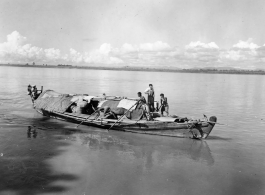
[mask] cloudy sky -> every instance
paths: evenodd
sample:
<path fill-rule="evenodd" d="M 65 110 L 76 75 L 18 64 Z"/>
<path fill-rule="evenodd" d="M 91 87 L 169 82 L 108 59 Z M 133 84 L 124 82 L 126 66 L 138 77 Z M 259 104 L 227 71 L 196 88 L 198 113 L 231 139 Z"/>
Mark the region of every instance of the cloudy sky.
<path fill-rule="evenodd" d="M 0 0 L 0 63 L 30 63 L 34 62 L 38 64 L 65 64 L 105 66 L 113 66 L 117 65 L 191 68 L 196 67 L 232 67 L 252 69 L 259 68 L 265 68 L 265 0 L 160 0 L 39 0 Z"/>

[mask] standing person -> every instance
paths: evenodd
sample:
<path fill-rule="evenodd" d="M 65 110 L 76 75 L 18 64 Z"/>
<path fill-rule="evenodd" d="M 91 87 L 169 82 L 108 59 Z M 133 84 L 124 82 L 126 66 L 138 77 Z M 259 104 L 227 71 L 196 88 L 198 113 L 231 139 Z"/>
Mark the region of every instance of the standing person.
<path fill-rule="evenodd" d="M 106 93 L 103 93 L 103 97 L 106 101 Z"/>
<path fill-rule="evenodd" d="M 148 112 L 154 112 L 155 108 L 154 110 L 154 100 L 155 94 L 154 89 L 152 84 L 149 84 L 149 87 L 145 90 L 145 94 L 147 94 L 147 98 Z"/>
<path fill-rule="evenodd" d="M 168 117 L 169 114 L 169 106 L 167 101 L 167 97 L 164 97 L 164 95 L 162 92 L 160 95 L 161 110 L 161 114 L 163 117 L 163 114 L 164 110 L 167 114 Z"/>

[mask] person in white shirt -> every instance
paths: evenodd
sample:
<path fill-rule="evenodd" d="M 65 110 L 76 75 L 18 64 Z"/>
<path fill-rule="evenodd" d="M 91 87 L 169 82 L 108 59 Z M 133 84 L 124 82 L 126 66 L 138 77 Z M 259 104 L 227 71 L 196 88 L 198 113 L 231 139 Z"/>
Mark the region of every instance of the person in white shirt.
<path fill-rule="evenodd" d="M 155 94 L 154 89 L 152 84 L 149 84 L 149 87 L 145 90 L 145 94 L 147 94 L 147 105 L 149 106 L 147 106 L 149 110 L 147 111 L 150 112 L 154 112 L 155 108 L 154 110 L 154 100 Z"/>

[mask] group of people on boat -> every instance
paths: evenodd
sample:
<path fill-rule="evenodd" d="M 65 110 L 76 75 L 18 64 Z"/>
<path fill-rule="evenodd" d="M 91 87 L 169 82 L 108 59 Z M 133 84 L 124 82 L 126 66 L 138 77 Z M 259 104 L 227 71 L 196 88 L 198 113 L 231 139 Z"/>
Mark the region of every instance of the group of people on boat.
<path fill-rule="evenodd" d="M 146 95 L 147 97 L 147 101 L 145 98 L 142 94 L 143 93 L 139 92 L 137 93 L 139 100 L 137 107 L 138 108 L 144 108 L 147 112 L 148 113 L 157 111 L 158 112 L 160 110 L 162 117 L 165 111 L 166 115 L 167 114 L 168 117 L 169 113 L 169 105 L 167 99 L 163 93 L 160 94 L 160 108 L 158 104 L 157 103 L 155 107 L 155 93 L 154 88 L 152 84 L 149 84 L 149 86 L 144 92 Z"/>
<path fill-rule="evenodd" d="M 34 86 L 28 85 L 28 95 L 30 95 L 32 99 L 32 101 L 36 100 L 38 97 L 42 92 L 42 90 L 38 90 L 35 84 Z"/>
<path fill-rule="evenodd" d="M 143 96 L 141 92 L 137 92 L 138 98 L 137 97 L 136 109 L 137 109 L 142 110 L 143 114 L 147 120 L 153 120 L 151 119 L 157 115 L 158 115 L 159 109 L 161 114 L 163 117 L 164 115 L 164 111 L 168 117 L 169 113 L 169 107 L 167 99 L 162 92 L 160 95 L 160 107 L 159 104 L 155 99 L 155 92 L 154 88 L 152 84 L 149 84 L 149 86 L 144 92 L 145 95 L 146 93 L 146 98 Z M 110 117 L 114 118 L 118 118 L 118 115 L 122 115 L 126 113 L 126 109 L 122 108 L 110 108 L 110 106 L 105 106 L 97 109 L 97 105 L 93 105 L 93 103 L 85 101 L 81 95 L 78 100 L 69 107 L 69 112 L 76 113 L 87 114 L 91 114 L 98 111 L 98 112 L 102 112 L 103 118 Z M 28 93 L 31 97 L 33 102 L 37 99 L 42 92 L 42 89 L 40 90 L 37 89 L 36 85 L 32 86 L 28 84 Z M 102 98 L 106 101 L 107 97 L 106 94 L 104 93 Z M 138 111 L 136 110 L 132 112 L 135 113 Z M 124 99 L 128 99 L 126 98 L 124 97 Z M 129 113 L 132 111 L 128 112 Z"/>
<path fill-rule="evenodd" d="M 155 93 L 154 88 L 152 84 L 149 84 L 149 86 L 144 92 L 145 95 L 146 93 L 146 99 L 145 96 L 141 93 L 143 92 L 138 92 L 137 95 L 138 96 L 136 105 L 135 110 L 127 110 L 123 108 L 111 108 L 108 104 L 102 107 L 97 111 L 102 114 L 102 118 L 116 119 L 120 118 L 117 116 L 121 116 L 127 114 L 126 117 L 130 119 L 130 114 L 140 114 L 142 111 L 142 116 L 148 120 L 148 121 L 152 121 L 154 117 L 160 116 L 164 116 L 164 111 L 168 117 L 169 113 L 169 105 L 167 99 L 163 93 L 160 94 L 160 107 L 159 104 L 155 99 Z M 104 92 L 103 96 L 102 96 L 105 101 L 106 99 L 106 95 Z M 161 115 L 157 114 L 160 110 Z M 122 98 L 126 99 L 128 98 L 124 97 Z M 139 111 L 142 110 L 141 112 Z"/>
<path fill-rule="evenodd" d="M 169 113 L 169 107 L 167 99 L 167 96 L 166 98 L 162 92 L 160 95 L 160 107 L 157 101 L 155 101 L 155 93 L 154 88 L 152 84 L 149 84 L 149 86 L 144 92 L 145 95 L 146 93 L 146 99 L 142 93 L 143 92 L 138 92 L 137 95 L 138 95 L 137 102 L 135 105 L 135 110 L 128 110 L 124 108 L 119 107 L 115 108 L 116 107 L 111 107 L 112 102 L 100 106 L 99 108 L 98 105 L 93 105 L 93 101 L 87 102 L 82 99 L 84 98 L 82 98 L 71 106 L 70 108 L 70 112 L 77 113 L 88 114 L 99 113 L 102 119 L 103 118 L 114 119 L 118 119 L 120 115 L 121 116 L 126 115 L 127 118 L 131 119 L 141 115 L 140 113 L 142 113 L 143 117 L 147 119 L 145 120 L 151 121 L 155 117 L 160 116 L 157 112 L 161 111 L 160 112 L 163 117 L 164 111 L 168 117 Z M 102 98 L 103 100 L 112 101 L 114 100 L 108 100 L 106 95 L 107 94 L 103 93 Z M 128 99 L 125 97 L 121 98 L 124 99 Z"/>

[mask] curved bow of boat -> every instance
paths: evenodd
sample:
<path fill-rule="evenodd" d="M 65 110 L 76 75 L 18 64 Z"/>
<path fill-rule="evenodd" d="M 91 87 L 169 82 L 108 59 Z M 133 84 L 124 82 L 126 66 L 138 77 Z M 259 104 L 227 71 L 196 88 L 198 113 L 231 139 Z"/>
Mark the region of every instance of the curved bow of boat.
<path fill-rule="evenodd" d="M 203 134 L 202 138 L 206 139 L 209 135 L 214 127 L 217 121 L 217 117 L 215 116 L 211 116 L 208 122 L 209 125 L 203 129 Z"/>

